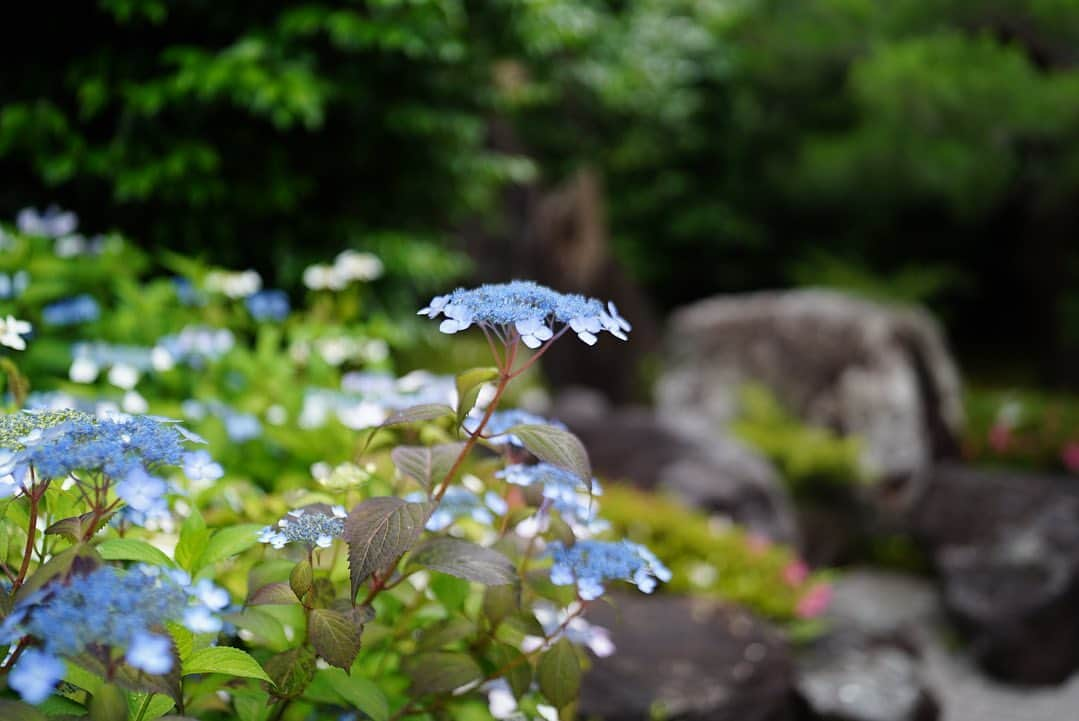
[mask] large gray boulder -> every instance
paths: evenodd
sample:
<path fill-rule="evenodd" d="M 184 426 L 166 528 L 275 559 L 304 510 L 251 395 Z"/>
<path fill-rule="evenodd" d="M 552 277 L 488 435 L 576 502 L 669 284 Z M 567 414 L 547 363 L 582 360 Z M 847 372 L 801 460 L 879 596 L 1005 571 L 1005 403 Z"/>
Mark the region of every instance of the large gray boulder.
<path fill-rule="evenodd" d="M 697 302 L 674 313 L 668 326 L 666 367 L 657 387 L 657 402 L 663 413 L 683 421 L 720 429 L 737 414 L 740 389 L 749 381 L 769 387 L 785 405 L 805 421 L 864 439 L 864 464 L 872 476 L 903 482 L 923 472 L 933 460 L 954 454 L 962 418 L 959 374 L 937 323 L 921 309 L 887 306 L 835 292 L 820 290 L 796 290 L 718 297 Z"/>
<path fill-rule="evenodd" d="M 612 606 L 597 604 L 588 612 L 590 620 L 610 628 L 616 654 L 593 661 L 593 666 L 585 676 L 580 699 L 580 718 L 601 718 L 607 721 L 646 721 L 656 717 L 682 721 L 794 721 L 800 717 L 794 689 L 793 665 L 789 646 L 779 633 L 743 610 L 713 602 L 670 596 L 617 595 Z"/>

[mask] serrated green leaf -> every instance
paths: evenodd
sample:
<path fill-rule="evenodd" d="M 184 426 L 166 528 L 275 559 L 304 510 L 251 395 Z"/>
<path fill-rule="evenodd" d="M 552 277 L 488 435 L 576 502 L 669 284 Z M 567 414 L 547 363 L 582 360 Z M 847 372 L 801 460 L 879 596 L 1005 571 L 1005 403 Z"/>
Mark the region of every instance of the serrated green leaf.
<path fill-rule="evenodd" d="M 426 542 L 416 549 L 410 557 L 410 562 L 430 569 L 487 585 L 499 585 L 512 583 L 517 580 L 517 572 L 512 563 L 502 554 L 494 550 L 460 539 L 448 537 L 437 537 Z"/>
<path fill-rule="evenodd" d="M 182 675 L 187 675 L 203 673 L 220 673 L 228 675 L 272 681 L 268 674 L 255 659 L 245 652 L 239 649 L 231 647 L 210 647 L 194 652 L 191 656 L 182 666 Z"/>
<path fill-rule="evenodd" d="M 483 384 L 499 377 L 499 368 L 491 367 L 480 367 L 467 370 L 457 375 L 455 380 L 458 399 L 458 403 L 456 411 L 457 423 L 460 424 L 474 407 Z"/>
<path fill-rule="evenodd" d="M 522 424 L 511 428 L 505 433 L 515 435 L 530 452 L 542 461 L 567 469 L 576 475 L 591 488 L 592 476 L 590 463 L 587 452 L 579 439 L 568 431 L 548 425 L 540 424 Z"/>
<path fill-rule="evenodd" d="M 483 671 L 472 657 L 463 653 L 427 652 L 406 658 L 403 663 L 403 669 L 412 681 L 411 689 L 416 696 L 430 693 L 446 693 L 483 678 Z"/>
<path fill-rule="evenodd" d="M 360 609 L 352 609 L 345 611 L 317 607 L 310 612 L 308 624 L 308 637 L 318 654 L 330 664 L 344 670 L 350 669 L 360 649 L 363 626 L 367 616 L 352 612 Z"/>
<path fill-rule="evenodd" d="M 537 666 L 536 675 L 541 692 L 556 707 L 561 708 L 576 700 L 580 690 L 581 678 L 580 660 L 571 642 L 563 637 L 542 655 Z"/>
<path fill-rule="evenodd" d="M 126 696 L 120 688 L 110 683 L 106 683 L 101 686 L 96 693 L 92 696 L 88 705 L 88 718 L 92 721 L 118 721 L 126 718 L 128 713 L 128 704 Z"/>
<path fill-rule="evenodd" d="M 464 448 L 465 443 L 452 443 L 432 446 L 397 446 L 391 453 L 391 458 L 401 474 L 412 478 L 426 488 L 430 488 L 434 483 L 441 482 L 446 476 Z"/>
<path fill-rule="evenodd" d="M 349 547 L 349 561 L 352 599 L 356 596 L 360 586 L 373 572 L 386 569 L 414 545 L 422 533 L 431 504 L 407 502 L 397 497 L 385 496 L 370 499 L 354 507 L 345 520 L 344 538 Z"/>
<path fill-rule="evenodd" d="M 294 648 L 274 656 L 267 660 L 265 668 L 275 686 L 271 691 L 272 695 L 277 698 L 286 699 L 296 698 L 302 694 L 304 690 L 314 677 L 316 669 L 316 653 L 310 646 L 304 646 Z"/>
<path fill-rule="evenodd" d="M 95 547 L 104 560 L 115 560 L 136 561 L 158 566 L 175 567 L 173 561 L 161 550 L 142 540 L 123 538 L 115 538 L 102 541 Z"/>
<path fill-rule="evenodd" d="M 215 531 L 209 539 L 204 549 L 195 562 L 193 572 L 243 552 L 257 543 L 258 535 L 263 526 L 256 524 L 240 524 Z"/>

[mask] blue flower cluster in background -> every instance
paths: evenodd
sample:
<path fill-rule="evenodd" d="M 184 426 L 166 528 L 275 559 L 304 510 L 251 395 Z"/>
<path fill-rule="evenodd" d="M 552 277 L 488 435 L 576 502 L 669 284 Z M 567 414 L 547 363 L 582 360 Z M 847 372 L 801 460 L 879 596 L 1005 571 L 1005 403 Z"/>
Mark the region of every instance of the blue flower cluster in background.
<path fill-rule="evenodd" d="M 0 628 L 0 641 L 9 644 L 28 636 L 36 640 L 41 647 L 24 653 L 9 678 L 10 685 L 32 704 L 42 702 L 64 675 L 65 669 L 58 657 L 73 657 L 80 654 L 103 655 L 106 663 L 111 662 L 113 650 L 123 650 L 126 663 L 149 674 L 167 674 L 174 666 L 172 643 L 164 631 L 165 622 L 181 623 L 196 633 L 218 632 L 223 624 L 216 614 L 230 603 L 227 592 L 204 580 L 195 585 L 183 571 L 168 571 L 145 565 L 137 565 L 126 570 L 105 566 L 50 582 L 17 604 Z"/>
<path fill-rule="evenodd" d="M 625 540 L 615 542 L 591 540 L 581 540 L 571 546 L 555 541 L 548 548 L 548 555 L 554 560 L 549 576 L 555 585 L 576 585 L 578 594 L 582 600 L 594 600 L 603 595 L 605 581 L 620 580 L 631 582 L 644 593 L 652 593 L 658 581 L 670 581 L 671 573 L 652 552 L 642 545 Z"/>
<path fill-rule="evenodd" d="M 82 294 L 58 301 L 44 307 L 42 311 L 42 319 L 46 325 L 59 326 L 69 326 L 96 321 L 100 316 L 100 307 L 97 301 L 91 296 L 87 294 Z"/>
<path fill-rule="evenodd" d="M 0 300 L 8 300 L 17 298 L 23 294 L 29 285 L 30 277 L 28 273 L 24 270 L 20 270 L 10 274 L 4 273 L 0 273 Z"/>
<path fill-rule="evenodd" d="M 257 292 L 245 298 L 245 304 L 254 319 L 260 321 L 282 321 L 289 315 L 291 308 L 287 292 L 277 289 L 270 289 Z"/>
<path fill-rule="evenodd" d="M 559 421 L 548 419 L 524 410 L 516 409 L 494 411 L 485 427 L 484 432 L 488 442 L 495 445 L 502 445 L 507 444 L 517 447 L 523 447 L 523 444 L 516 435 L 505 433 L 511 428 L 518 425 L 549 425 L 563 430 L 567 427 Z M 474 433 L 481 419 L 481 414 L 473 413 L 463 423 L 464 428 L 470 433 Z"/>

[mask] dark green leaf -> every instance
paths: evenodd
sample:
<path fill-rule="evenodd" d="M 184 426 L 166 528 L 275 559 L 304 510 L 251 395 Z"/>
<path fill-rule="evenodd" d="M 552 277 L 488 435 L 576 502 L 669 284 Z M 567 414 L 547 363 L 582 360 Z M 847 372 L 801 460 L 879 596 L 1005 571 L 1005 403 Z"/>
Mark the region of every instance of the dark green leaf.
<path fill-rule="evenodd" d="M 395 465 L 401 473 L 414 479 L 426 488 L 430 488 L 435 483 L 444 479 L 464 448 L 465 443 L 452 443 L 432 446 L 398 446 L 392 451 L 391 456 Z"/>
<path fill-rule="evenodd" d="M 542 693 L 556 707 L 561 708 L 576 700 L 579 693 L 581 678 L 580 660 L 571 642 L 563 637 L 542 655 L 537 667 L 537 680 Z"/>
<path fill-rule="evenodd" d="M 507 681 L 515 697 L 519 698 L 530 689 L 532 681 L 532 667 L 526 658 L 518 649 L 503 643 L 494 642 L 488 652 L 488 658 L 494 668 L 492 673 L 496 673 Z"/>
<path fill-rule="evenodd" d="M 320 608 L 311 610 L 308 623 L 308 634 L 310 641 L 320 656 L 332 665 L 347 671 L 351 666 L 360 650 L 363 625 L 368 617 L 359 609 L 352 609 L 348 611 Z"/>
<path fill-rule="evenodd" d="M 0 699 L 0 717 L 6 721 L 46 721 L 46 715 L 30 705 L 17 701 L 6 699 Z"/>
<path fill-rule="evenodd" d="M 296 604 L 300 602 L 288 583 L 284 582 L 278 582 L 266 585 L 256 590 L 247 601 L 248 605 L 283 605 Z"/>
<path fill-rule="evenodd" d="M 499 552 L 460 539 L 448 537 L 438 537 L 428 541 L 416 549 L 410 558 L 410 562 L 441 572 L 487 585 L 499 585 L 511 583 L 517 580 L 517 572 L 512 563 Z"/>
<path fill-rule="evenodd" d="M 417 640 L 417 650 L 422 651 L 433 651 L 438 650 L 445 646 L 469 637 L 475 633 L 476 629 L 474 622 L 462 617 L 453 617 L 439 622 L 423 629 L 419 633 Z"/>
<path fill-rule="evenodd" d="M 588 455 L 581 441 L 572 433 L 552 426 L 540 424 L 522 424 L 510 428 L 506 433 L 517 436 L 529 451 L 542 461 L 564 468 L 574 473 L 591 488 L 592 474 Z"/>
<path fill-rule="evenodd" d="M 464 371 L 456 376 L 456 386 L 458 401 L 456 412 L 458 425 L 462 422 L 475 405 L 479 393 L 484 383 L 498 378 L 499 370 L 494 367 L 481 367 Z"/>
<path fill-rule="evenodd" d="M 54 578 L 68 574 L 75 567 L 80 567 L 88 565 L 91 567 L 99 565 L 103 560 L 94 548 L 84 543 L 80 543 L 58 553 L 37 569 L 30 575 L 16 593 L 15 600 L 20 601 Z"/>
<path fill-rule="evenodd" d="M 301 695 L 314 676 L 316 669 L 316 653 L 310 646 L 305 645 L 276 655 L 266 661 L 265 669 L 275 685 L 270 691 L 276 698 L 287 699 L 295 698 Z"/>
<path fill-rule="evenodd" d="M 366 714 L 374 721 L 387 721 L 389 717 L 389 707 L 387 699 L 381 689 L 373 682 L 357 675 L 348 675 L 339 669 L 332 668 L 321 671 L 320 675 L 325 674 L 332 684 L 333 688 L 344 701 Z"/>
<path fill-rule="evenodd" d="M 483 611 L 490 623 L 490 628 L 495 629 L 509 615 L 516 612 L 520 605 L 520 584 L 504 584 L 485 588 L 483 603 Z"/>
<path fill-rule="evenodd" d="M 356 596 L 360 586 L 370 574 L 387 568 L 414 545 L 423 532 L 430 504 L 422 503 L 410 503 L 395 497 L 387 496 L 369 499 L 353 508 L 345 521 L 344 538 L 349 546 L 349 558 L 352 599 Z"/>
<path fill-rule="evenodd" d="M 412 680 L 412 691 L 416 696 L 430 693 L 446 693 L 481 679 L 484 672 L 472 657 L 462 653 L 430 652 L 416 655 L 405 659 L 403 666 L 404 671 Z"/>

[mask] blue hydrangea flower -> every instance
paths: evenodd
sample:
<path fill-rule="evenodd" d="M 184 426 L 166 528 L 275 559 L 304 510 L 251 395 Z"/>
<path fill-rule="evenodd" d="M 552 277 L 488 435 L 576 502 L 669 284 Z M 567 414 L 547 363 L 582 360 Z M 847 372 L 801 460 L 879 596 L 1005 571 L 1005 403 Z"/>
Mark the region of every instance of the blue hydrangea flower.
<path fill-rule="evenodd" d="M 624 580 L 632 583 L 645 593 L 652 593 L 658 581 L 669 581 L 672 573 L 645 547 L 627 540 L 613 542 L 590 540 L 582 540 L 569 547 L 560 542 L 552 542 L 546 551 L 553 561 L 550 573 L 551 582 L 557 585 L 576 585 L 578 594 L 582 600 L 594 600 L 604 593 L 604 582 L 611 580 Z"/>
<path fill-rule="evenodd" d="M 35 648 L 30 648 L 23 653 L 8 677 L 8 684 L 18 692 L 24 701 L 33 704 L 39 704 L 49 697 L 57 683 L 62 680 L 66 672 L 65 664 L 57 657 Z"/>
<path fill-rule="evenodd" d="M 344 531 L 344 523 L 347 513 L 344 507 L 337 505 L 324 509 L 320 503 L 305 508 L 289 511 L 286 517 L 278 521 L 277 526 L 266 526 L 260 533 L 258 541 L 268 543 L 275 549 L 280 549 L 292 542 L 304 544 L 310 548 L 316 547 L 323 548 L 329 547 L 334 539 L 340 537 Z"/>
<path fill-rule="evenodd" d="M 437 297 L 417 313 L 432 318 L 445 316 L 439 327 L 440 332 L 452 334 L 465 330 L 475 324 L 491 330 L 504 340 L 516 333 L 528 348 L 538 348 L 568 327 L 584 342 L 592 346 L 597 340 L 597 334 L 605 331 L 624 341 L 632 327 L 619 314 L 613 302 L 604 307 L 599 300 L 575 294 L 564 294 L 529 281 L 513 281 L 508 283 L 484 285 L 474 289 L 458 289 L 447 295 Z"/>
<path fill-rule="evenodd" d="M 446 492 L 427 522 L 426 529 L 432 531 L 440 531 L 446 529 L 459 519 L 467 518 L 484 525 L 492 525 L 495 513 L 504 513 L 506 508 L 504 501 L 495 494 L 487 494 L 484 499 L 462 486 L 452 486 Z M 428 500 L 423 492 L 415 492 L 405 497 L 409 501 L 418 502 Z"/>
<path fill-rule="evenodd" d="M 29 235 L 57 238 L 74 233 L 78 225 L 78 219 L 75 213 L 61 210 L 58 206 L 51 205 L 42 213 L 30 207 L 20 210 L 16 217 L 16 224 L 20 232 Z"/>
<path fill-rule="evenodd" d="M 283 290 L 272 289 L 257 292 L 245 298 L 245 304 L 254 319 L 260 321 L 282 321 L 289 315 L 291 308 L 288 296 Z"/>
<path fill-rule="evenodd" d="M 507 444 L 517 447 L 525 447 L 516 435 L 505 433 L 511 428 L 517 425 L 548 425 L 565 430 L 567 426 L 556 420 L 547 419 L 538 415 L 519 409 L 509 409 L 507 410 L 497 410 L 493 413 L 484 429 L 488 442 L 494 445 L 503 445 Z M 477 428 L 481 419 L 481 414 L 475 413 L 464 420 L 464 429 L 471 433 Z"/>
<path fill-rule="evenodd" d="M 183 622 L 194 632 L 217 632 L 223 625 L 215 612 L 223 608 L 220 594 L 214 595 L 204 588 L 192 587 L 188 576 L 181 571 L 165 571 L 154 566 L 137 565 L 125 570 L 107 565 L 53 580 L 17 604 L 0 628 L 0 642 L 13 643 L 24 636 L 34 639 L 48 657 L 68 656 L 90 653 L 110 659 L 114 650 L 121 650 L 130 664 L 149 673 L 166 673 L 172 669 L 171 644 L 163 629 L 166 622 Z M 204 600 L 214 600 L 215 609 L 207 605 Z M 200 623 L 190 623 L 196 617 Z"/>
<path fill-rule="evenodd" d="M 96 321 L 100 316 L 100 307 L 97 301 L 91 296 L 87 294 L 82 294 L 58 301 L 44 307 L 42 311 L 42 319 L 46 325 L 57 326 L 67 326 Z"/>
<path fill-rule="evenodd" d="M 136 467 L 129 472 L 126 477 L 117 483 L 115 487 L 116 493 L 129 507 L 137 511 L 145 512 L 153 510 L 161 505 L 168 489 L 167 483 L 161 478 L 151 475 L 144 469 L 140 467 Z"/>
<path fill-rule="evenodd" d="M 0 273 L 0 299 L 8 300 L 17 298 L 23 294 L 30 283 L 30 275 L 24 270 L 20 270 L 12 274 Z"/>
<path fill-rule="evenodd" d="M 222 477 L 224 473 L 222 466 L 213 460 L 209 453 L 203 449 L 184 454 L 183 461 L 183 469 L 186 476 L 193 481 L 214 481 Z"/>

